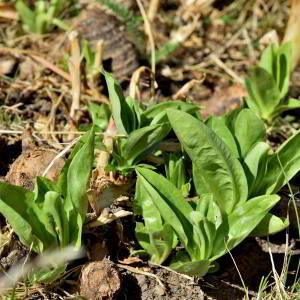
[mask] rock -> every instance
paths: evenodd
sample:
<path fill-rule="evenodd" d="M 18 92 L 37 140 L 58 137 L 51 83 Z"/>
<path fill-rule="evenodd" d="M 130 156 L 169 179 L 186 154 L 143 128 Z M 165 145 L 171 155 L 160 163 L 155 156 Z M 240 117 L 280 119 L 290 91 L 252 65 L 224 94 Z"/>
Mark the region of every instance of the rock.
<path fill-rule="evenodd" d="M 15 67 L 17 63 L 17 59 L 14 57 L 10 55 L 0 55 L 0 75 L 8 75 L 12 73 L 15 68 Z"/>
<path fill-rule="evenodd" d="M 51 180 L 55 180 L 58 176 L 60 172 L 64 165 L 64 158 L 59 158 L 54 161 L 57 155 L 57 154 L 54 150 L 41 148 L 35 148 L 23 152 L 13 163 L 10 168 L 10 169 L 5 178 L 5 181 L 11 184 L 18 185 L 23 187 L 27 189 L 33 190 L 34 186 L 35 178 L 38 176 L 42 176 L 45 171 L 53 161 L 53 164 L 46 173 L 46 177 Z"/>
<path fill-rule="evenodd" d="M 121 287 L 121 281 L 120 276 L 118 270 L 114 266 L 108 259 L 103 259 L 105 260 L 89 263 L 83 267 L 81 274 L 80 291 L 80 295 L 88 299 L 93 300 L 111 300 L 116 298 L 120 291 Z"/>
<path fill-rule="evenodd" d="M 94 4 L 87 7 L 81 14 L 74 24 L 74 28 L 79 34 L 81 38 L 88 41 L 94 50 L 99 39 L 103 41 L 103 60 L 104 65 L 109 64 L 109 68 L 117 79 L 122 81 L 123 80 L 130 79 L 132 73 L 139 67 L 137 53 L 133 44 L 129 40 L 124 26 L 118 19 L 111 15 L 101 8 L 101 5 Z"/>

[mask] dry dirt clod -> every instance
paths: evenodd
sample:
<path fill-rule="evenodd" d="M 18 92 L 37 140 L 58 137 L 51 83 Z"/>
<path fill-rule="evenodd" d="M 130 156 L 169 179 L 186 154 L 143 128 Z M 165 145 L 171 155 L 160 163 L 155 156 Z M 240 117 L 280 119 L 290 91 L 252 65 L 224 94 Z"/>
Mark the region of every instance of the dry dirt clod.
<path fill-rule="evenodd" d="M 5 181 L 11 184 L 18 185 L 28 189 L 33 190 L 34 186 L 34 181 L 37 176 L 42 176 L 45 171 L 52 162 L 53 164 L 48 171 L 46 175 L 47 179 L 53 180 L 57 178 L 61 170 L 64 165 L 64 158 L 59 158 L 55 160 L 57 154 L 54 150 L 41 148 L 35 148 L 24 151 L 13 163 L 10 168 L 10 169 L 5 178 Z"/>
<path fill-rule="evenodd" d="M 105 68 L 108 69 L 110 67 L 115 77 L 119 80 L 129 79 L 133 72 L 138 66 L 138 61 L 136 52 L 131 42 L 127 39 L 127 35 L 124 27 L 114 16 L 110 15 L 97 4 L 93 4 L 88 6 L 82 13 L 74 25 L 74 29 L 79 32 L 81 38 L 88 41 L 95 50 L 97 42 L 101 40 L 103 41 L 103 57 L 104 63 L 111 63 L 111 66 Z"/>
<path fill-rule="evenodd" d="M 81 296 L 85 297 L 91 300 L 106 300 L 115 299 L 120 291 L 121 287 L 121 281 L 120 276 L 118 271 L 108 259 L 103 259 L 105 260 L 90 263 L 85 266 L 82 270 L 81 274 L 80 291 Z"/>
<path fill-rule="evenodd" d="M 10 55 L 0 55 L 0 75 L 8 75 L 12 72 L 15 67 L 17 63 L 17 59 L 14 57 Z"/>

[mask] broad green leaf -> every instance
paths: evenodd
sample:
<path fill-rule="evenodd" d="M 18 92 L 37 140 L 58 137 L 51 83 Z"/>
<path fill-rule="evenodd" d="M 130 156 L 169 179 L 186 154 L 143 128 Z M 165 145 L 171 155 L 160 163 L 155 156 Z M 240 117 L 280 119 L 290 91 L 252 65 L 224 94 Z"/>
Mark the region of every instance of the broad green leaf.
<path fill-rule="evenodd" d="M 57 230 L 56 226 L 55 221 L 59 221 L 57 220 L 58 212 L 53 208 L 56 206 L 59 196 L 60 195 L 55 192 L 51 191 L 45 194 L 43 203 L 39 205 L 32 207 L 32 212 L 36 215 L 43 226 L 44 227 L 44 231 L 48 233 L 49 234 L 51 238 L 51 242 L 47 244 L 45 244 L 46 249 L 51 248 L 53 249 L 58 247 L 59 245 L 59 235 L 58 235 L 60 230 Z M 42 241 L 43 240 L 43 236 L 41 236 Z M 61 220 L 58 222 L 61 223 Z"/>
<path fill-rule="evenodd" d="M 199 107 L 194 104 L 180 101 L 167 101 L 169 102 L 164 102 L 154 105 L 150 106 L 149 108 L 144 111 L 141 117 L 144 123 L 149 124 L 153 119 L 159 115 L 161 115 L 160 119 L 161 118 L 165 115 L 166 111 L 166 110 L 171 108 L 176 109 L 187 112 L 187 113 L 192 114 L 196 113 L 199 111 Z"/>
<path fill-rule="evenodd" d="M 201 212 L 203 215 L 207 220 L 215 225 L 215 228 L 217 228 L 221 225 L 222 221 L 222 216 L 221 211 L 218 206 L 213 200 L 213 195 L 211 194 L 203 194 L 198 200 L 197 204 L 196 211 Z"/>
<path fill-rule="evenodd" d="M 260 59 L 259 66 L 264 69 L 271 75 L 275 77 L 274 70 L 274 63 L 276 59 L 276 56 L 277 46 L 273 44 L 271 44 L 263 51 Z"/>
<path fill-rule="evenodd" d="M 156 232 L 161 231 L 163 226 L 163 222 L 159 211 L 154 204 L 150 194 L 147 191 L 144 185 L 143 186 L 144 181 L 143 180 L 142 181 L 140 176 L 138 176 L 136 183 L 136 189 L 134 201 L 135 213 L 138 213 L 143 216 L 145 226 L 148 232 Z"/>
<path fill-rule="evenodd" d="M 237 204 L 245 202 L 248 194 L 246 177 L 239 161 L 234 156 L 220 138 L 208 127 L 200 121 L 186 113 L 174 110 L 168 110 L 168 115 L 171 125 L 183 147 L 190 157 L 193 163 L 193 178 L 198 194 L 205 194 L 209 193 L 213 195 L 213 198 L 223 213 L 229 214 Z"/>
<path fill-rule="evenodd" d="M 262 118 L 268 121 L 272 118 L 272 114 L 275 109 L 280 102 L 280 92 L 273 77 L 265 70 L 259 67 L 255 67 L 250 73 L 250 77 L 246 79 L 245 83 L 249 96 L 246 98 L 246 102 L 250 109 L 254 107 L 259 114 Z"/>
<path fill-rule="evenodd" d="M 65 198 L 67 198 L 68 192 L 68 184 L 67 180 L 69 168 L 72 161 L 75 156 L 82 147 L 86 144 L 88 140 L 90 135 L 90 131 L 89 131 L 84 134 L 76 144 L 72 150 L 68 158 L 65 163 L 63 168 L 56 182 L 56 184 L 55 191 L 56 191 L 61 194 Z M 72 207 L 71 203 L 69 207 Z M 67 200 L 66 203 L 67 205 Z"/>
<path fill-rule="evenodd" d="M 89 102 L 88 105 L 88 109 L 92 119 L 93 125 L 100 129 L 100 131 L 105 131 L 108 125 L 110 114 L 110 113 L 108 105 L 104 104 L 101 104 L 101 105 L 91 102 Z"/>
<path fill-rule="evenodd" d="M 193 226 L 193 237 L 197 244 L 197 248 L 194 252 L 192 257 L 191 255 L 192 260 L 196 260 L 199 261 L 209 259 L 211 255 L 213 248 L 213 243 L 216 236 L 216 231 L 215 224 L 207 220 L 203 213 L 199 211 L 193 211 L 190 215 L 190 219 Z"/>
<path fill-rule="evenodd" d="M 130 133 L 134 129 L 132 126 L 132 121 L 135 116 L 130 107 L 126 101 L 121 88 L 117 81 L 113 78 L 111 74 L 107 72 L 103 72 L 104 74 L 108 89 L 109 94 L 109 98 L 111 102 L 112 118 L 113 116 L 114 121 L 119 133 L 126 135 Z"/>
<path fill-rule="evenodd" d="M 262 220 L 258 225 L 252 232 L 251 235 L 254 236 L 268 236 L 279 232 L 285 229 L 289 226 L 289 222 L 288 219 L 278 217 L 270 213 L 268 213 Z"/>
<path fill-rule="evenodd" d="M 234 127 L 234 131 L 233 133 L 238 143 L 239 151 L 242 158 L 244 158 L 249 151 L 256 143 L 264 141 L 266 138 L 266 132 L 264 122 L 260 119 L 249 109 L 241 109 L 235 118 Z"/>
<path fill-rule="evenodd" d="M 290 71 L 290 59 L 292 55 L 291 50 L 291 44 L 289 43 L 285 43 L 279 47 L 276 59 L 276 80 L 278 88 L 280 92 L 280 98 L 282 99 L 287 95 L 289 87 Z"/>
<path fill-rule="evenodd" d="M 130 121 L 133 123 L 132 127 L 133 129 L 137 129 L 140 128 L 141 122 L 141 116 L 143 112 L 143 110 L 139 102 L 134 99 L 130 97 L 127 97 L 126 100 L 130 108 L 133 113 L 134 118 Z"/>
<path fill-rule="evenodd" d="M 174 259 L 172 261 L 169 267 L 177 272 L 178 272 L 192 276 L 197 276 L 201 277 L 208 273 L 209 270 L 211 266 L 211 262 L 208 260 L 195 261 L 191 261 L 187 254 L 183 252 L 178 252 Z"/>
<path fill-rule="evenodd" d="M 44 201 L 45 194 L 50 191 L 55 191 L 56 187 L 54 182 L 45 177 L 38 176 L 36 179 L 34 189 L 34 200 L 37 205 L 42 204 Z"/>
<path fill-rule="evenodd" d="M 70 233 L 73 234 L 72 241 L 76 241 L 76 245 L 80 245 L 81 235 L 81 230 L 85 217 L 87 210 L 88 203 L 87 200 L 87 194 L 86 194 L 94 160 L 94 130 L 90 129 L 88 136 L 87 141 L 78 152 L 77 152 L 72 160 L 68 169 L 67 178 L 68 194 L 67 198 L 68 204 L 66 202 L 67 214 L 69 219 L 71 223 L 70 226 Z M 67 207 L 70 205 L 71 203 L 71 207 Z"/>
<path fill-rule="evenodd" d="M 277 195 L 265 195 L 257 197 L 248 200 L 248 201 L 237 206 L 233 212 L 228 217 L 227 221 L 222 223 L 218 230 L 214 246 L 214 256 L 210 259 L 214 260 L 221 256 L 230 250 L 235 247 L 247 237 L 263 219 L 269 211 L 281 198 Z"/>
<path fill-rule="evenodd" d="M 57 246 L 64 247 L 68 245 L 69 241 L 69 225 L 63 203 L 63 200 L 59 194 L 53 191 L 50 191 L 45 194 L 45 197 L 43 207 L 43 212 L 49 220 L 49 224 L 52 228 L 56 235 L 57 239 Z M 53 243 L 52 247 L 55 245 Z"/>
<path fill-rule="evenodd" d="M 179 191 L 175 187 L 175 186 L 162 176 L 150 170 L 138 167 L 137 166 L 136 170 L 139 177 L 151 198 L 154 204 L 159 211 L 165 222 L 171 225 L 173 229 L 176 233 L 190 255 L 192 256 L 197 249 L 195 249 L 195 242 L 192 236 L 192 225 L 188 219 L 188 217 L 193 211 L 190 205 L 185 200 Z"/>
<path fill-rule="evenodd" d="M 300 171 L 300 131 L 299 131 L 291 137 L 284 143 L 282 144 L 274 154 L 270 156 L 268 162 L 267 167 L 267 171 L 265 175 L 257 188 L 257 190 L 253 191 L 255 195 L 271 194 L 277 192 L 291 179 Z"/>
<path fill-rule="evenodd" d="M 28 209 L 29 205 L 34 205 L 33 197 L 34 198 L 33 192 L 24 189 L 24 188 L 0 182 L 0 211 L 7 220 L 12 227 L 22 243 L 28 247 L 32 247 L 33 251 L 40 253 L 43 251 L 44 247 L 43 241 L 51 242 L 51 238 L 45 230 L 43 233 L 43 227 L 37 218 L 35 214 L 29 214 Z M 36 224 L 35 228 L 32 227 L 32 224 Z M 40 240 L 41 233 L 43 238 Z M 35 231 L 36 228 L 38 232 Z"/>
<path fill-rule="evenodd" d="M 152 125 L 141 128 L 133 131 L 128 137 L 126 141 L 122 146 L 122 157 L 126 160 L 129 165 L 132 164 L 143 155 L 147 154 L 161 141 L 169 134 L 170 128 L 168 124 L 159 124 L 157 125 Z"/>
<path fill-rule="evenodd" d="M 226 124 L 225 118 L 224 117 L 220 117 L 212 116 L 207 120 L 207 124 L 223 141 L 230 150 L 233 155 L 237 158 L 239 158 L 239 152 L 236 141 L 235 141 L 234 137 L 229 129 Z"/>
<path fill-rule="evenodd" d="M 265 175 L 267 166 L 268 155 L 271 150 L 269 145 L 263 142 L 260 142 L 255 145 L 254 146 L 247 154 L 244 161 L 244 168 L 248 183 L 249 191 L 249 195 L 252 195 L 252 193 L 257 187 L 261 182 L 261 181 Z"/>

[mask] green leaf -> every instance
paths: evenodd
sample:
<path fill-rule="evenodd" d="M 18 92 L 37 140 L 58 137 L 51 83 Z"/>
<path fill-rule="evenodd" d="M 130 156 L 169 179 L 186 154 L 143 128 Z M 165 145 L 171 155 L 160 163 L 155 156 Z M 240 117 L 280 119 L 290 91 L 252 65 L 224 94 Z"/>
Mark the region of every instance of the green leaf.
<path fill-rule="evenodd" d="M 139 102 L 134 99 L 131 97 L 127 97 L 126 100 L 132 112 L 133 112 L 134 118 L 134 119 L 130 121 L 133 122 L 132 128 L 135 129 L 136 129 L 140 128 L 141 124 L 141 116 L 143 112 L 143 110 Z"/>
<path fill-rule="evenodd" d="M 191 261 L 187 254 L 183 252 L 178 252 L 174 259 L 172 261 L 170 265 L 170 268 L 177 272 L 178 272 L 189 275 L 190 276 L 197 276 L 201 277 L 205 275 L 209 270 L 211 266 L 211 262 L 208 260 L 195 261 Z"/>
<path fill-rule="evenodd" d="M 45 196 L 43 208 L 43 212 L 47 217 L 49 221 L 49 226 L 52 226 L 52 229 L 55 234 L 57 238 L 57 245 L 61 247 L 67 246 L 69 242 L 69 225 L 64 207 L 63 200 L 59 194 L 53 191 L 48 191 Z"/>
<path fill-rule="evenodd" d="M 171 125 L 183 147 L 190 157 L 193 163 L 193 178 L 198 194 L 205 194 L 209 193 L 213 195 L 213 198 L 220 208 L 222 212 L 227 214 L 231 212 L 237 204 L 245 202 L 248 194 L 246 177 L 242 168 L 239 162 L 230 151 L 221 139 L 208 127 L 200 121 L 186 113 L 174 110 L 168 110 L 168 115 Z"/>
<path fill-rule="evenodd" d="M 280 98 L 282 99 L 287 95 L 289 87 L 290 71 L 290 59 L 292 55 L 291 50 L 291 44 L 289 43 L 285 43 L 279 47 L 276 59 L 276 80 L 278 88 L 280 92 Z"/>
<path fill-rule="evenodd" d="M 23 0 L 18 0 L 15 6 L 18 13 L 23 22 L 27 27 L 28 31 L 35 32 L 35 18 L 36 16 L 34 12 L 27 6 Z"/>
<path fill-rule="evenodd" d="M 250 109 L 241 109 L 237 115 L 234 122 L 234 131 L 233 133 L 238 143 L 239 151 L 242 158 L 244 158 L 249 151 L 256 143 L 264 141 L 266 138 L 266 133 L 265 126 L 262 120 L 257 117 Z"/>
<path fill-rule="evenodd" d="M 180 101 L 170 101 L 166 102 L 162 102 L 158 104 L 153 105 L 146 109 L 141 116 L 143 123 L 143 125 L 147 124 L 148 125 L 153 119 L 159 115 L 160 115 L 160 119 L 164 119 L 163 118 L 166 114 L 166 110 L 171 108 L 176 109 L 187 112 L 187 113 L 192 114 L 196 113 L 199 111 L 199 107 L 194 104 Z"/>
<path fill-rule="evenodd" d="M 272 44 L 268 46 L 263 52 L 260 59 L 259 66 L 264 69 L 271 75 L 275 78 L 274 65 L 275 60 L 276 62 L 276 56 L 277 46 L 273 44 Z"/>
<path fill-rule="evenodd" d="M 251 235 L 254 236 L 268 236 L 279 232 L 285 229 L 289 226 L 289 222 L 287 218 L 281 218 L 274 215 L 270 213 L 268 213 L 258 225 L 252 232 Z"/>
<path fill-rule="evenodd" d="M 110 116 L 110 111 L 108 105 L 105 104 L 101 104 L 101 105 L 91 102 L 89 102 L 88 105 L 88 109 L 92 119 L 93 124 L 99 128 L 101 132 L 105 131 L 108 125 L 109 120 Z"/>
<path fill-rule="evenodd" d="M 34 191 L 34 200 L 36 204 L 42 204 L 44 201 L 45 194 L 50 191 L 54 191 L 56 188 L 55 183 L 45 177 L 38 176 L 37 178 L 36 176 Z"/>
<path fill-rule="evenodd" d="M 247 237 L 263 219 L 269 211 L 281 198 L 277 195 L 265 195 L 253 198 L 244 203 L 243 203 L 236 207 L 232 214 L 228 216 L 227 222 L 223 222 L 221 226 L 218 228 L 217 235 L 214 246 L 214 256 L 210 259 L 214 260 L 223 255 L 230 250 L 235 247 Z"/>
<path fill-rule="evenodd" d="M 153 232 L 149 232 L 146 226 L 139 222 L 137 222 L 136 227 L 136 231 L 135 231 L 137 239 L 140 244 L 146 251 L 150 256 L 150 261 L 157 264 L 162 264 L 168 257 L 173 248 L 176 246 L 177 242 L 176 236 L 172 228 L 169 224 L 164 224 L 161 231 Z"/>
<path fill-rule="evenodd" d="M 126 141 L 122 146 L 121 154 L 123 158 L 127 161 L 128 165 L 134 164 L 136 162 L 143 156 L 149 154 L 157 144 L 161 141 L 169 134 L 170 128 L 168 124 L 160 124 L 156 125 L 152 125 L 141 128 L 133 131 L 128 137 Z"/>
<path fill-rule="evenodd" d="M 239 158 L 239 152 L 236 141 L 235 140 L 233 135 L 229 129 L 226 124 L 226 121 L 224 117 L 220 117 L 212 116 L 207 120 L 207 124 L 223 141 L 230 150 L 233 155 L 237 158 Z"/>
<path fill-rule="evenodd" d="M 250 73 L 250 76 L 246 79 L 245 84 L 249 95 L 246 99 L 246 102 L 250 109 L 254 109 L 263 119 L 269 121 L 273 118 L 273 114 L 276 108 L 279 104 L 281 99 L 280 96 L 280 92 L 272 75 L 265 70 L 259 67 L 255 67 Z"/>
<path fill-rule="evenodd" d="M 89 132 L 87 137 L 87 141 L 75 155 L 70 164 L 68 169 L 67 176 L 67 192 L 68 190 L 67 198 L 65 202 L 65 207 L 68 217 L 70 221 L 70 232 L 73 236 L 71 237 L 71 241 L 74 241 L 77 246 L 80 246 L 81 236 L 81 231 L 87 210 L 88 203 L 87 200 L 87 194 L 86 194 L 94 159 L 94 132 L 93 127 Z"/>
<path fill-rule="evenodd" d="M 300 100 L 291 98 L 289 98 L 286 103 L 282 104 L 276 108 L 276 114 L 281 114 L 281 113 L 289 110 L 300 109 Z"/>
<path fill-rule="evenodd" d="M 245 158 L 244 163 L 244 168 L 248 183 L 249 191 L 249 195 L 252 195 L 253 191 L 255 194 L 255 191 L 263 179 L 265 175 L 267 170 L 267 166 L 268 156 L 271 149 L 269 145 L 263 142 L 259 142 L 248 152 Z"/>
<path fill-rule="evenodd" d="M 191 215 L 193 211 L 191 207 L 185 200 L 175 186 L 162 176 L 150 170 L 138 167 L 135 169 L 142 183 L 157 209 L 158 209 L 164 221 L 171 225 L 188 252 L 192 258 L 197 249 L 195 249 L 195 243 L 192 235 L 193 227 L 187 216 Z"/>
<path fill-rule="evenodd" d="M 33 251 L 40 253 L 44 250 L 44 241 L 51 242 L 51 238 L 45 230 L 43 233 L 43 227 L 38 219 L 35 214 L 30 214 L 28 210 L 29 205 L 34 206 L 34 197 L 33 192 L 24 189 L 24 188 L 0 182 L 0 211 L 7 220 L 12 227 L 22 243 L 28 247 L 32 247 Z M 32 227 L 32 224 L 36 224 L 35 228 Z M 39 237 L 42 235 L 42 238 Z"/>
<path fill-rule="evenodd" d="M 284 143 L 282 144 L 274 154 L 270 156 L 268 161 L 267 168 L 267 172 L 261 181 L 256 191 L 254 191 L 255 195 L 269 194 L 276 193 L 290 180 L 300 171 L 300 131 L 299 131 L 291 137 Z"/>
<path fill-rule="evenodd" d="M 132 125 L 132 121 L 135 117 L 124 97 L 121 87 L 117 81 L 113 78 L 111 74 L 107 72 L 103 72 L 104 74 L 108 89 L 109 94 L 109 98 L 111 102 L 112 118 L 113 116 L 114 121 L 119 133 L 126 135 L 130 133 L 134 129 Z"/>
<path fill-rule="evenodd" d="M 217 228 L 221 225 L 222 221 L 222 215 L 220 210 L 218 206 L 213 200 L 213 195 L 211 194 L 202 194 L 197 203 L 196 210 L 196 211 L 200 212 L 204 216 L 202 217 L 207 219 L 207 220 L 215 225 L 215 228 Z"/>
<path fill-rule="evenodd" d="M 95 58 L 95 53 L 90 46 L 89 42 L 87 40 L 83 40 L 81 50 L 82 48 L 82 54 L 85 60 L 86 65 L 89 72 L 90 71 L 92 67 L 93 69 Z M 91 102 L 89 104 L 90 107 L 90 104 L 94 104 Z"/>
<path fill-rule="evenodd" d="M 163 222 L 159 211 L 154 204 L 150 194 L 147 191 L 144 185 L 143 186 L 144 181 L 142 180 L 141 176 L 138 176 L 136 183 L 136 189 L 134 201 L 135 213 L 142 215 L 144 220 L 145 226 L 147 229 L 148 233 L 153 232 L 157 232 L 162 230 Z"/>

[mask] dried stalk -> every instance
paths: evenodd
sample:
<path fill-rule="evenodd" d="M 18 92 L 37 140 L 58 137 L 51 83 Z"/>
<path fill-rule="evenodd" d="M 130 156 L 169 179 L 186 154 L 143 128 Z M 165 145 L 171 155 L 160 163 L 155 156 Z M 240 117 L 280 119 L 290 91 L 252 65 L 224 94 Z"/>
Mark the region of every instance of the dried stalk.
<path fill-rule="evenodd" d="M 290 6 L 289 18 L 284 37 L 283 42 L 291 42 L 292 50 L 292 57 L 291 70 L 296 69 L 294 68 L 298 65 L 300 58 L 300 0 L 290 0 L 291 8 Z"/>
<path fill-rule="evenodd" d="M 71 47 L 71 57 L 68 64 L 71 77 L 72 91 L 72 102 L 70 110 L 70 117 L 73 121 L 75 118 L 75 114 L 78 109 L 79 111 L 80 105 L 80 101 L 81 83 L 80 79 L 81 73 L 80 69 L 81 61 L 80 47 L 78 38 L 78 34 L 76 31 L 72 31 L 69 35 L 69 39 Z"/>

